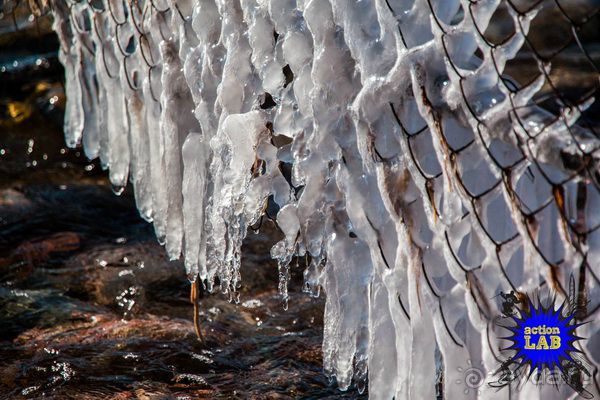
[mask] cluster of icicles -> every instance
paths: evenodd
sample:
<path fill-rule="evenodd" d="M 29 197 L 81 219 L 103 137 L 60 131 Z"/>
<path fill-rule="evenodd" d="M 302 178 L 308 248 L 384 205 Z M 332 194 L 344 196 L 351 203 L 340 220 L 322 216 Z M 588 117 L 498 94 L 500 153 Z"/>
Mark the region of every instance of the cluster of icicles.
<path fill-rule="evenodd" d="M 183 257 L 190 279 L 200 278 L 212 292 L 217 276 L 222 291 L 234 297 L 240 282 L 241 242 L 268 211 L 285 236 L 270 252 L 279 263 L 280 293 L 286 302 L 290 263 L 295 256 L 307 259 L 306 291 L 317 296 L 321 288 L 326 294 L 323 352 L 325 370 L 344 390 L 354 383 L 374 399 L 491 398 L 561 398 L 574 392 L 567 386 L 527 384 L 517 393 L 470 382 L 473 367 L 484 377 L 499 368 L 502 332 L 492 322 L 499 313 L 499 291 L 527 292 L 546 285 L 562 295 L 572 273 L 581 296 L 597 300 L 600 246 L 600 196 L 597 186 L 598 163 L 594 156 L 600 142 L 577 127 L 576 120 L 586 104 L 563 109 L 557 118 L 530 103 L 544 83 L 544 75 L 517 91 L 500 74 L 522 46 L 535 10 L 523 16 L 511 11 L 516 34 L 502 46 L 488 47 L 482 36 L 500 0 L 430 0 L 100 0 L 78 1 L 51 0 L 66 76 L 67 102 L 65 132 L 69 146 L 82 144 L 89 159 L 99 157 L 117 191 L 131 181 L 141 215 L 153 224 L 171 259 Z M 598 339 L 591 339 L 580 348 L 592 366 L 600 362 Z M 590 323 L 577 330 L 580 336 L 597 338 L 600 320 L 592 314 Z M 595 383 L 585 383 L 594 392 Z"/>

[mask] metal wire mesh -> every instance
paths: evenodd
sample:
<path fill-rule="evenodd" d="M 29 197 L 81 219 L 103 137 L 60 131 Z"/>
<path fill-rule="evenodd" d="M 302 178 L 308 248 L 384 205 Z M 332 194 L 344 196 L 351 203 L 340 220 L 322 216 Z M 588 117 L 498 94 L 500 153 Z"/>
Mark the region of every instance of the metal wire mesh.
<path fill-rule="evenodd" d="M 565 285 L 571 272 L 560 267 L 572 260 L 580 260 L 577 271 L 578 320 L 598 319 L 600 297 L 589 292 L 600 285 L 598 253 L 589 254 L 589 249 L 600 240 L 600 214 L 594 205 L 600 200 L 599 147 L 588 144 L 600 138 L 599 105 L 594 100 L 600 93 L 599 67 L 600 59 L 600 3 L 593 1 L 542 0 L 538 1 L 501 0 L 487 29 L 480 29 L 474 8 L 478 1 L 463 2 L 461 9 L 448 24 L 438 17 L 435 4 L 428 0 L 422 0 L 427 2 L 438 31 L 434 35 L 443 45 L 445 59 L 460 82 L 462 100 L 469 110 L 462 118 L 475 129 L 461 138 L 449 137 L 444 133 L 448 122 L 438 110 L 439 100 L 431 97 L 428 88 L 413 89 L 422 96 L 420 100 L 436 122 L 436 131 L 423 119 L 420 127 L 405 123 L 406 113 L 399 110 L 398 104 L 390 102 L 389 109 L 402 131 L 411 162 L 420 177 L 413 177 L 417 185 L 423 185 L 436 218 L 442 218 L 441 190 L 444 179 L 456 182 L 460 195 L 470 206 L 463 208 L 463 219 L 468 219 L 495 248 L 498 268 L 497 273 L 517 293 L 522 285 L 520 274 L 506 271 L 514 258 L 522 257 L 525 247 L 532 248 L 543 262 L 545 281 L 540 283 L 566 295 Z M 159 103 L 160 57 L 158 53 L 159 41 L 167 39 L 159 26 L 173 18 L 190 19 L 191 10 L 163 0 L 131 0 L 118 10 L 112 8 L 116 1 L 77 1 L 68 0 L 63 3 L 54 2 L 54 7 L 64 7 L 72 23 L 56 29 L 81 38 L 89 57 L 101 57 L 105 75 L 118 80 L 120 64 L 124 67 L 125 83 L 132 92 L 141 90 L 141 78 L 148 76 L 153 100 Z M 513 139 L 518 146 L 507 149 L 489 131 L 489 123 L 481 104 L 476 104 L 465 88 L 482 65 L 496 70 L 501 93 L 513 105 L 509 115 Z M 452 243 L 453 232 L 449 229 L 444 232 L 448 251 L 464 273 L 465 280 L 483 315 L 491 320 L 495 317 L 488 300 L 496 293 L 483 293 L 479 284 L 482 267 L 465 261 L 465 250 Z M 51 7 L 47 1 L 0 1 L 1 21 L 12 21 L 16 31 L 48 15 Z M 455 60 L 453 42 L 459 34 L 453 27 L 468 19 L 477 34 L 479 65 L 467 66 Z M 573 143 L 571 150 L 557 155 L 553 162 L 539 159 L 539 139 L 548 129 L 554 129 L 561 124 Z M 512 219 L 512 226 L 499 234 L 489 225 L 488 205 L 503 202 L 507 221 Z M 95 35 L 102 37 L 107 26 L 114 26 L 114 46 L 97 48 L 89 38 Z M 474 178 L 463 173 L 465 164 L 482 164 L 479 180 L 485 181 L 485 188 L 472 184 Z M 437 299 L 443 317 L 442 294 L 430 278 L 425 262 L 421 262 L 422 270 L 431 291 Z M 438 150 L 445 154 L 445 165 L 425 161 L 437 139 L 441 144 Z M 386 2 L 391 12 L 396 16 L 405 47 L 409 49 L 420 45 L 404 38 L 400 14 L 392 2 Z M 505 53 L 515 39 L 523 38 L 524 43 L 513 57 L 506 57 Z M 389 162 L 372 143 L 374 161 L 382 163 Z M 112 24 L 99 26 L 97 14 L 109 14 Z M 541 123 L 532 125 L 528 116 L 542 111 L 543 117 Z M 549 245 L 548 236 L 560 237 L 563 249 Z M 538 89 L 532 99 L 523 104 L 520 98 L 531 91 L 533 86 Z M 445 326 L 455 344 L 460 345 L 452 328 Z M 531 189 L 533 194 L 524 199 L 521 195 Z M 406 317 L 410 316 L 398 295 Z M 598 389 L 596 369 L 593 378 Z"/>

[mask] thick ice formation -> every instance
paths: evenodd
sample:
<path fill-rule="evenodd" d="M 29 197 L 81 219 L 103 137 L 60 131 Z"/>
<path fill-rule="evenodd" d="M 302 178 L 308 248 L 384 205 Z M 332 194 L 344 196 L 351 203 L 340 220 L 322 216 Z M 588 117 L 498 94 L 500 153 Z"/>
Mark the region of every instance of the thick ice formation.
<path fill-rule="evenodd" d="M 530 102 L 544 82 L 544 75 L 519 90 L 499 75 L 522 46 L 535 10 L 521 16 L 511 8 L 516 34 L 504 44 L 491 48 L 482 36 L 501 0 L 362 0 L 103 0 L 51 1 L 67 79 L 66 141 L 73 147 L 82 142 L 88 158 L 99 157 L 118 192 L 131 180 L 141 215 L 152 223 L 172 259 L 183 256 L 190 279 L 199 275 L 211 291 L 216 276 L 222 291 L 234 297 L 240 282 L 240 248 L 249 227 L 256 224 L 269 208 L 286 237 L 270 251 L 279 263 L 280 291 L 286 302 L 290 260 L 297 255 L 310 261 L 305 273 L 307 291 L 317 296 L 321 287 L 326 295 L 323 353 L 325 370 L 345 389 L 354 381 L 362 391 L 367 381 L 371 398 L 419 399 L 477 397 L 508 398 L 509 392 L 466 382 L 471 367 L 486 374 L 499 368 L 499 333 L 491 320 L 500 314 L 495 294 L 512 289 L 525 292 L 548 284 L 562 296 L 570 275 L 574 274 L 579 295 L 598 300 L 600 244 L 599 140 L 574 124 L 585 105 L 564 108 L 557 118 Z M 570 388 L 528 385 L 510 398 L 561 398 L 572 392 Z M 580 336 L 594 338 L 600 325 L 594 301 Z M 591 365 L 600 363 L 598 336 L 581 347 Z M 597 383 L 587 381 L 588 391 L 597 391 Z"/>

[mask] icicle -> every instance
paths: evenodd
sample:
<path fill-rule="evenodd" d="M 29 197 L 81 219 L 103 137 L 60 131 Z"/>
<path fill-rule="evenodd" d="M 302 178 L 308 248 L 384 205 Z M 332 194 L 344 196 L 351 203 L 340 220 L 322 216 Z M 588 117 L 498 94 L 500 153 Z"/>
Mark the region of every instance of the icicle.
<path fill-rule="evenodd" d="M 516 33 L 503 44 L 491 46 L 483 33 L 496 24 L 502 0 L 359 1 L 319 0 L 179 0 L 78 2 L 69 8 L 60 0 L 53 0 L 54 26 L 61 43 L 60 58 L 65 67 L 67 99 L 65 137 L 70 147 L 83 143 L 87 156 L 100 158 L 118 192 L 131 180 L 141 215 L 153 223 L 157 236 L 172 259 L 183 255 L 191 286 L 198 334 L 198 291 L 202 280 L 211 292 L 216 278 L 233 301 L 241 279 L 241 246 L 248 229 L 269 210 L 285 237 L 270 250 L 279 267 L 279 291 L 285 305 L 288 300 L 289 263 L 295 257 L 306 258 L 305 291 L 315 296 L 326 293 L 323 352 L 324 371 L 346 390 L 354 381 L 361 392 L 367 387 L 373 399 L 433 398 L 439 390 L 449 399 L 465 394 L 456 373 L 477 365 L 481 373 L 493 371 L 499 339 L 491 323 L 500 310 L 492 298 L 501 290 L 529 291 L 545 283 L 559 291 L 570 274 L 588 267 L 598 276 L 596 259 L 600 256 L 600 218 L 597 211 L 600 140 L 577 124 L 581 113 L 592 104 L 590 97 L 577 106 L 562 105 L 557 118 L 533 102 L 545 85 L 551 66 L 540 61 L 540 76 L 519 89 L 503 71 L 523 49 L 539 8 L 523 12 L 509 6 L 507 20 Z M 583 291 L 597 290 L 597 282 L 584 273 Z M 515 397 L 539 396 L 542 391 L 529 386 Z M 589 337 L 598 332 L 598 323 L 585 327 Z M 480 387 L 482 396 L 493 396 L 491 389 Z M 588 346 L 583 352 L 598 355 Z"/>

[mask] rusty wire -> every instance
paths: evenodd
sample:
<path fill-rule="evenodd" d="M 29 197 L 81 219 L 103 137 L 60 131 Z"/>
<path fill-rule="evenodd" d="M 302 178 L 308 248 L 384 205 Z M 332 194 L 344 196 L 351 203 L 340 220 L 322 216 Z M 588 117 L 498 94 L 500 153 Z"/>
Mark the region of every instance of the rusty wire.
<path fill-rule="evenodd" d="M 521 7 L 522 1 L 502 0 L 499 10 L 515 14 L 519 17 L 512 33 L 496 42 L 478 26 L 473 11 L 476 1 L 469 2 L 468 10 L 463 10 L 464 17 L 470 19 L 480 40 L 489 50 L 499 83 L 507 93 L 512 107 L 510 117 L 527 136 L 525 142 L 513 128 L 514 140 L 521 145 L 515 150 L 520 153 L 515 161 L 506 165 L 496 158 L 485 138 L 486 123 L 471 104 L 463 86 L 466 79 L 462 70 L 453 60 L 447 46 L 447 26 L 438 19 L 429 0 L 423 0 L 428 2 L 438 28 L 442 31 L 442 42 L 446 60 L 460 79 L 462 96 L 470 117 L 478 123 L 473 138 L 458 148 L 452 148 L 441 126 L 439 132 L 442 144 L 451 164 L 457 166 L 467 150 L 473 146 L 483 146 L 485 154 L 492 161 L 487 167 L 495 169 L 500 178 L 479 193 L 472 193 L 465 183 L 459 167 L 452 168 L 453 176 L 460 189 L 470 200 L 470 208 L 463 217 L 472 219 L 495 247 L 500 274 L 508 286 L 516 291 L 518 285 L 510 280 L 502 254 L 507 245 L 517 240 L 530 242 L 553 276 L 559 274 L 564 260 L 552 260 L 539 246 L 539 229 L 543 213 L 555 206 L 571 247 L 583 258 L 578 273 L 599 286 L 600 280 L 590 263 L 598 264 L 600 260 L 590 260 L 585 245 L 589 235 L 600 229 L 600 222 L 593 223 L 585 219 L 585 209 L 590 190 L 600 194 L 600 178 L 593 168 L 593 159 L 600 159 L 600 148 L 587 153 L 567 120 L 569 114 L 575 111 L 581 114 L 577 126 L 593 137 L 600 138 L 600 122 L 597 108 L 586 108 L 591 99 L 600 97 L 600 61 L 590 52 L 590 46 L 600 38 L 583 34 L 600 24 L 600 7 L 591 8 L 580 17 L 571 15 L 560 0 L 541 0 L 528 3 L 527 7 Z M 150 12 L 165 22 L 175 11 L 181 19 L 186 20 L 180 9 L 173 10 L 161 0 L 129 1 L 124 19 L 115 14 L 110 1 L 102 2 L 86 0 L 91 13 L 109 15 L 116 27 L 114 35 L 119 52 L 113 55 L 125 69 L 126 82 L 132 91 L 142 90 L 134 81 L 134 74 L 147 74 L 151 83 L 154 69 L 161 67 L 157 62 L 157 42 L 166 38 L 162 29 L 158 29 L 159 37 L 153 37 L 148 28 Z M 564 179 L 555 182 L 531 150 L 532 146 L 545 129 L 555 124 L 562 124 L 577 147 L 577 158 L 579 162 Z M 510 200 L 510 206 L 517 210 L 526 234 L 525 238 L 518 232 L 506 238 L 497 238 L 492 235 L 480 212 L 480 204 L 501 193 Z M 441 217 L 433 195 L 434 182 L 443 178 L 443 172 L 428 173 L 424 169 L 412 144 L 419 137 L 436 134 L 427 125 L 413 132 L 407 130 L 394 104 L 390 104 L 390 110 L 401 131 L 409 152 L 409 158 L 423 180 L 435 217 Z M 578 96 L 569 95 L 570 86 L 558 85 L 549 65 L 561 63 L 575 57 L 584 60 L 592 76 L 578 91 Z M 552 43 L 537 43 L 533 31 L 548 22 L 538 16 L 533 19 L 529 32 L 525 31 L 521 19 L 534 10 L 543 6 L 548 16 L 553 15 L 552 23 L 568 30 L 571 34 L 570 38 L 556 46 Z M 535 207 L 531 207 L 520 198 L 513 179 L 515 169 L 528 161 L 526 170 L 531 179 L 543 179 L 549 190 L 548 196 Z M 48 16 L 49 6 L 39 6 L 43 1 L 4 1 L 3 19 L 12 19 L 16 30 L 20 30 L 17 15 L 27 8 L 33 13 L 32 4 L 38 6 L 35 20 Z M 518 112 L 528 107 L 544 107 L 552 113 L 552 117 L 538 133 L 531 132 Z M 507 61 L 506 73 L 501 73 L 496 58 L 497 52 L 517 34 L 524 36 L 525 43 L 514 59 Z M 466 281 L 476 282 L 481 265 L 469 268 L 460 258 L 450 241 L 451 232 L 445 230 L 445 244 L 456 263 L 464 273 Z M 577 208 L 583 212 L 575 219 L 569 217 L 565 203 L 567 185 L 577 185 Z M 518 105 L 516 100 L 521 92 L 528 89 L 538 79 L 544 79 L 543 90 L 526 105 Z M 442 294 L 428 277 L 426 264 L 421 264 L 424 275 L 431 292 L 439 301 L 442 320 L 453 342 L 462 347 L 446 324 L 441 301 Z M 507 77 L 528 60 L 537 65 L 537 76 Z M 129 70 L 128 60 L 136 52 L 139 56 L 143 71 Z M 582 319 L 598 318 L 600 303 L 592 303 Z M 114 80 L 118 73 L 111 71 L 106 58 L 106 48 L 100 48 L 106 74 Z M 81 35 L 93 34 L 77 21 L 73 24 Z M 129 19 L 133 28 L 123 43 L 121 30 L 126 28 Z M 565 291 L 560 279 L 545 283 L 561 291 Z M 90 15 L 93 29 L 98 36 L 103 33 L 97 25 L 98 19 Z M 580 295 L 585 296 L 589 283 L 585 282 L 577 288 Z M 80 6 L 82 0 L 67 0 L 68 8 Z M 398 27 L 403 45 L 407 46 L 400 22 Z M 487 310 L 477 301 L 480 311 L 491 319 Z M 154 101 L 159 101 L 150 82 L 150 93 Z M 410 321 L 410 317 L 399 296 L 402 309 Z M 127 47 L 131 41 L 136 51 L 129 51 Z M 386 0 L 387 6 L 393 14 L 397 13 Z M 423 98 L 428 101 L 426 91 L 422 90 Z M 578 56 L 568 56 L 572 51 Z M 386 162 L 381 156 L 378 162 Z"/>

